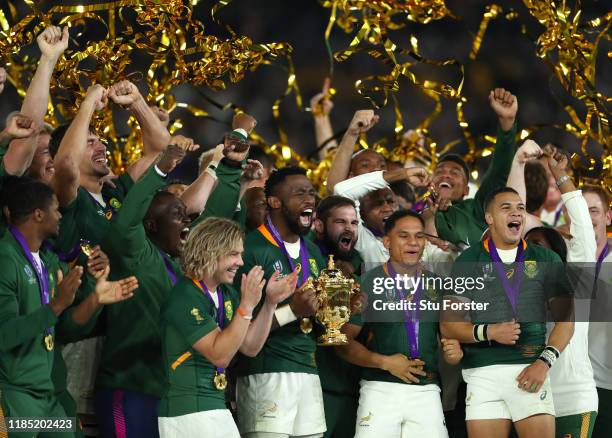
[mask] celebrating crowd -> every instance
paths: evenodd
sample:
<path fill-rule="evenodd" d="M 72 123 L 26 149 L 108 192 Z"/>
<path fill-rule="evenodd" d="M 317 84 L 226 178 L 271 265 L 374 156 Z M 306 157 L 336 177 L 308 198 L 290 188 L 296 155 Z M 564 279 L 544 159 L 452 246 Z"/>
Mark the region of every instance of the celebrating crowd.
<path fill-rule="evenodd" d="M 0 206 L 0 437 L 93 436 L 121 438 L 190 437 L 402 437 L 612 437 L 612 377 L 611 268 L 607 229 L 612 221 L 609 194 L 599 186 L 576 187 L 565 151 L 528 140 L 516 147 L 518 98 L 500 87 L 489 93 L 490 115 L 500 123 L 490 164 L 472 198 L 469 167 L 459 154 L 440 156 L 432 174 L 411 162 L 390 162 L 372 149 L 355 150 L 359 137 L 379 121 L 373 110 L 357 110 L 339 143 L 335 142 L 329 115 L 334 107 L 325 89 L 311 100 L 319 157 L 334 154 L 322 200 L 309 179 L 307 170 L 293 165 L 274 169 L 274 160 L 248 141 L 257 120 L 246 113 L 236 114 L 222 144 L 201 154 L 198 178 L 186 184 L 167 178 L 188 154 L 200 153 L 200 141 L 167 132 L 168 114 L 147 102 L 135 85 L 125 79 L 106 88 L 98 84 L 90 86 L 70 122 L 54 127 L 44 123 L 54 66 L 68 45 L 68 28 L 48 27 L 36 39 L 42 56 L 19 111 L 10 114 L 0 135 Z M 330 256 L 343 275 L 360 285 L 349 305 L 350 319 L 341 327 L 347 343 L 334 346 L 317 346 L 317 338 L 327 329 L 315 315 L 323 304 L 313 283 L 327 267 Z M 114 104 L 126 109 L 138 120 L 143 154 L 120 175 L 111 174 L 106 141 L 91 123 L 96 113 Z M 34 432 L 17 427 L 21 418 L 77 418 L 74 431 Z M 464 291 L 415 281 L 481 278 L 485 287 Z M 373 311 L 381 300 L 386 303 L 411 302 L 417 305 L 388 317 Z M 412 290 L 396 283 L 382 294 L 375 290 L 381 279 L 414 279 Z M 582 276 L 570 275 L 571 265 L 583 263 Z M 0 68 L 0 93 L 7 74 Z"/>

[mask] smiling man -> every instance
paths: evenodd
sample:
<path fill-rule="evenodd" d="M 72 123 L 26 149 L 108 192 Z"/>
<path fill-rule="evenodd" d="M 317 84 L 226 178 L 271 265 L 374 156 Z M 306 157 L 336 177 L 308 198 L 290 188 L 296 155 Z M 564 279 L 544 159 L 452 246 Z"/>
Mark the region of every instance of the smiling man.
<path fill-rule="evenodd" d="M 525 205 L 515 190 L 506 187 L 491 192 L 485 202 L 486 222 L 490 230 L 490 237 L 477 246 L 470 247 L 457 258 L 453 271 L 454 278 L 482 278 L 486 285 L 485 289 L 468 291 L 449 296 L 453 302 L 490 303 L 484 308 L 468 311 L 447 311 L 443 314 L 441 329 L 443 335 L 457 339 L 464 344 L 465 355 L 462 362 L 464 379 L 467 383 L 466 416 L 468 433 L 471 438 L 504 438 L 509 435 L 512 422 L 520 438 L 529 437 L 552 438 L 555 432 L 554 407 L 548 372 L 569 342 L 573 333 L 571 290 L 562 262 L 555 252 L 521 240 L 525 219 Z M 546 341 L 546 310 L 551 311 L 555 324 Z"/>
<path fill-rule="evenodd" d="M 273 171 L 266 183 L 265 192 L 269 214 L 264 224 L 247 235 L 245 241 L 244 265 L 237 276 L 235 284 L 239 287 L 241 280 L 240 274 L 258 265 L 263 267 L 267 280 L 277 271 L 285 276 L 298 269 L 298 289 L 292 297 L 282 302 L 276 311 L 274 325 L 261 351 L 253 358 L 241 357 L 236 368 L 237 388 L 238 427 L 242 435 L 248 437 L 258 437 L 321 436 L 326 428 L 321 388 L 315 360 L 316 343 L 313 331 L 313 316 L 319 307 L 314 290 L 307 288 L 307 279 L 318 277 L 320 269 L 324 268 L 324 261 L 318 247 L 312 242 L 304 237 L 311 228 L 315 201 L 315 191 L 303 168 L 287 167 Z M 260 302 L 255 310 L 256 315 L 264 303 Z"/>
<path fill-rule="evenodd" d="M 484 217 L 484 202 L 488 195 L 497 188 L 504 187 L 510 170 L 515 151 L 515 140 L 516 130 L 515 121 L 518 108 L 518 101 L 516 97 L 506 90 L 499 88 L 490 92 L 489 97 L 490 106 L 498 117 L 499 125 L 495 150 L 492 156 L 492 160 L 478 191 L 473 199 L 463 199 L 469 192 L 468 184 L 470 175 L 468 166 L 460 156 L 453 154 L 446 155 L 440 159 L 432 177 L 432 186 L 437 195 L 432 209 L 425 210 L 424 217 L 426 221 L 435 219 L 435 228 L 439 237 L 456 245 L 476 245 L 479 241 L 486 228 Z"/>

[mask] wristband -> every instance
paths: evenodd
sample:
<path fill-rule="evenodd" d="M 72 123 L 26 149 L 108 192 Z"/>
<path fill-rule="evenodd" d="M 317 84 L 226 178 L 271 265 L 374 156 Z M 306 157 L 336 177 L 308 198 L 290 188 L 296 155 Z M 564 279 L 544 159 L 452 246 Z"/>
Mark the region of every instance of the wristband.
<path fill-rule="evenodd" d="M 248 134 L 246 130 L 241 128 L 236 128 L 238 129 L 234 129 L 231 134 L 236 137 L 242 140 L 243 141 L 247 141 L 248 139 Z"/>
<path fill-rule="evenodd" d="M 555 356 L 557 360 L 560 356 L 560 351 L 555 347 L 551 345 L 547 345 L 545 348 L 545 350 L 548 350 L 551 351 Z"/>
<path fill-rule="evenodd" d="M 551 346 L 547 346 L 542 352 L 539 358 L 537 358 L 541 360 L 548 365 L 549 368 L 553 368 L 552 367 L 560 355 L 560 353 L 555 347 Z"/>
<path fill-rule="evenodd" d="M 563 184 L 567 181 L 571 179 L 570 178 L 568 175 L 564 175 L 560 177 L 556 182 L 557 187 L 560 188 L 562 184 Z"/>
<path fill-rule="evenodd" d="M 540 360 L 545 363 L 548 366 L 549 370 L 552 366 L 552 364 L 545 358 L 541 356 L 537 358 L 539 359 L 537 360 Z"/>
<path fill-rule="evenodd" d="M 237 308 L 237 313 L 244 319 L 250 321 L 253 319 L 252 315 L 250 315 L 245 312 L 240 307 Z"/>
<path fill-rule="evenodd" d="M 487 335 L 488 324 L 478 324 L 473 326 L 473 337 L 476 342 L 483 342 L 488 341 L 488 333 Z"/>
<path fill-rule="evenodd" d="M 168 177 L 167 176 L 167 174 L 161 171 L 157 165 L 156 163 L 154 166 L 154 168 L 155 170 L 158 175 L 164 178 Z"/>

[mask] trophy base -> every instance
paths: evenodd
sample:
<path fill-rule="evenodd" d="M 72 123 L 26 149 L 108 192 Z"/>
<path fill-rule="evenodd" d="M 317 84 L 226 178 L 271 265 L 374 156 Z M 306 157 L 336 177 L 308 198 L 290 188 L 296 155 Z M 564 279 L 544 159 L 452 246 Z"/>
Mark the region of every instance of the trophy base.
<path fill-rule="evenodd" d="M 317 345 L 322 346 L 335 346 L 344 345 L 348 344 L 347 336 L 339 331 L 331 332 L 331 331 L 321 336 L 317 339 Z"/>

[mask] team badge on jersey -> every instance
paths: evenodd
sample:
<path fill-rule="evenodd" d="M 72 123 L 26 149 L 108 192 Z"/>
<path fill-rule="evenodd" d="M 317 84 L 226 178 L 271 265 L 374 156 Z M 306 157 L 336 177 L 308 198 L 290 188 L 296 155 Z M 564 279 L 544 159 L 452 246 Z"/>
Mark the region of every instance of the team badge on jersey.
<path fill-rule="evenodd" d="M 194 307 L 191 311 L 190 313 L 195 319 L 198 324 L 203 321 L 204 321 L 204 319 L 201 315 L 198 309 Z"/>
<path fill-rule="evenodd" d="M 115 210 L 116 210 L 120 209 L 122 205 L 120 201 L 118 199 L 114 198 L 112 198 L 109 202 L 110 206 Z"/>
<path fill-rule="evenodd" d="M 529 260 L 524 262 L 524 273 L 531 279 L 533 279 L 538 273 L 537 261 L 533 260 Z"/>
<path fill-rule="evenodd" d="M 283 270 L 283 266 L 281 261 L 280 260 L 276 260 L 273 264 L 274 270 L 280 272 L 282 277 Z"/>
<path fill-rule="evenodd" d="M 370 426 L 369 425 L 368 423 L 372 420 L 373 416 L 372 412 L 370 411 L 367 416 L 361 417 L 359 420 L 359 426 L 366 427 Z"/>
<path fill-rule="evenodd" d="M 232 302 L 228 300 L 224 302 L 224 306 L 227 320 L 231 320 L 233 316 L 233 311 Z"/>

